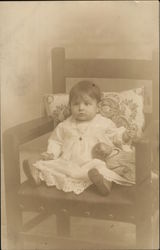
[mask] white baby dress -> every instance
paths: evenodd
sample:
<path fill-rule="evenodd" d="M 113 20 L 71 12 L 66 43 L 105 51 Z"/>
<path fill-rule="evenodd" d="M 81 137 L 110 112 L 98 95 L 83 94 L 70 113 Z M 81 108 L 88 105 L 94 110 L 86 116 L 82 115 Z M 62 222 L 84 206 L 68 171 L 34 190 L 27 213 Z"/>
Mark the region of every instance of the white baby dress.
<path fill-rule="evenodd" d="M 107 180 L 116 182 L 116 183 L 124 185 L 130 185 L 131 183 L 113 171 L 107 168 L 106 163 L 98 159 L 93 159 L 91 153 L 93 148 L 97 143 L 102 142 L 106 143 L 113 146 L 112 140 L 113 136 L 117 136 L 119 140 L 122 140 L 122 134 L 126 128 L 122 127 L 117 129 L 115 125 L 111 120 L 104 117 L 98 114 L 90 121 L 78 122 L 71 116 L 64 121 L 58 124 L 58 125 L 53 132 L 48 142 L 48 147 L 47 152 L 54 154 L 55 158 L 54 160 L 42 161 L 44 160 L 37 161 L 34 165 L 39 171 L 41 180 L 45 181 L 47 186 L 56 186 L 58 190 L 62 190 L 65 192 L 69 192 L 73 191 L 74 193 L 79 194 L 83 192 L 86 188 L 92 184 L 88 176 L 88 171 L 92 168 L 97 168 L 99 171 Z"/>

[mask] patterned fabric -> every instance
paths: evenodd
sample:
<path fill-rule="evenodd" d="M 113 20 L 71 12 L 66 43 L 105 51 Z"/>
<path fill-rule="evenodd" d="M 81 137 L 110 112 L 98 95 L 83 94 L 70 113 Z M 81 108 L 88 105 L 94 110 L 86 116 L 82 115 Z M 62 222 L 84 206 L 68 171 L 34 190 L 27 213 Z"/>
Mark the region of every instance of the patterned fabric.
<path fill-rule="evenodd" d="M 45 94 L 44 97 L 43 102 L 44 100 L 45 109 L 46 113 L 49 117 L 53 117 L 54 119 L 55 125 L 56 125 L 60 122 L 64 120 L 68 117 L 70 116 L 70 109 L 68 103 L 69 99 L 69 95 L 68 94 L 64 94 L 60 93 L 61 94 Z"/>
<path fill-rule="evenodd" d="M 141 136 L 144 124 L 144 115 L 143 111 L 144 101 L 144 90 L 143 88 L 139 88 L 137 89 L 125 91 L 119 93 L 113 92 L 104 92 L 100 103 L 100 113 L 104 116 L 111 119 L 117 126 L 118 127 L 123 126 L 127 128 L 130 128 L 135 130 L 135 137 L 139 137 Z"/>
<path fill-rule="evenodd" d="M 119 93 L 117 92 L 103 92 L 101 101 L 99 105 L 99 112 L 104 116 L 111 119 L 115 123 L 117 127 L 123 126 L 127 128 L 135 129 L 135 138 L 136 138 L 141 136 L 144 124 L 144 115 L 143 111 L 144 101 L 144 88 L 138 88 L 131 90 L 123 91 Z M 70 116 L 70 109 L 68 103 L 69 98 L 68 94 L 45 94 L 44 99 L 45 107 L 47 115 L 53 117 L 56 125 L 57 124 L 65 119 Z"/>

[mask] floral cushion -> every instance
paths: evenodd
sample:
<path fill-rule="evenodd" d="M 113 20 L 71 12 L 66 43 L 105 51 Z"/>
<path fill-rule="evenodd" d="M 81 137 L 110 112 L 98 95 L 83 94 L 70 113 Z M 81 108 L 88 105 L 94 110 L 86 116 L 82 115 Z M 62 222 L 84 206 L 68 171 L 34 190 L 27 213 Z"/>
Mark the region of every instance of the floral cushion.
<path fill-rule="evenodd" d="M 124 91 L 120 92 L 103 92 L 101 100 L 99 104 L 99 112 L 104 116 L 113 120 L 118 127 L 123 126 L 127 128 L 134 128 L 135 132 L 135 137 L 141 137 L 142 131 L 144 124 L 143 103 L 143 99 L 144 88 L 136 88 L 138 89 Z M 69 98 L 69 94 L 46 94 L 44 97 L 45 108 L 47 115 L 53 117 L 56 125 L 57 124 L 65 119 L 70 116 L 70 109 L 68 104 Z"/>
<path fill-rule="evenodd" d="M 67 94 L 45 94 L 44 97 L 44 102 L 46 114 L 50 117 L 53 117 L 54 119 L 55 124 L 57 124 L 62 121 L 66 119 L 66 118 L 70 116 L 70 109 L 68 103 L 69 99 L 69 95 Z"/>
<path fill-rule="evenodd" d="M 144 89 L 142 88 L 136 88 L 138 89 L 123 91 L 119 93 L 117 92 L 104 92 L 100 103 L 100 113 L 104 116 L 111 119 L 117 126 L 118 127 L 123 126 L 127 128 L 131 128 L 135 130 L 135 137 L 139 137 L 141 136 L 144 124 L 144 115 L 143 111 L 144 101 Z"/>

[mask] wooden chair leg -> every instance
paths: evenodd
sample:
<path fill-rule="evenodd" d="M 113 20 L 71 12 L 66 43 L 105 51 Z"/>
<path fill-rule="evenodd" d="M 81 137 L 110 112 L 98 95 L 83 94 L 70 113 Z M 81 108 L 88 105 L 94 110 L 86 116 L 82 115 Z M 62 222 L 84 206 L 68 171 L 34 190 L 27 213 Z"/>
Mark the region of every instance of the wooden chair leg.
<path fill-rule="evenodd" d="M 143 249 L 147 250 L 148 249 L 152 249 L 152 224 L 151 217 L 146 218 L 148 217 L 144 215 L 143 215 L 140 220 L 141 221 L 137 222 L 136 229 L 136 241 L 137 249 Z"/>
<path fill-rule="evenodd" d="M 6 205 L 7 227 L 7 245 L 9 250 L 22 250 L 23 248 L 23 243 L 21 239 L 20 238 L 20 233 L 22 230 L 22 212 L 19 206 L 18 205 L 17 198 L 12 194 L 6 194 Z"/>
<path fill-rule="evenodd" d="M 62 210 L 56 214 L 57 232 L 60 237 L 61 236 L 70 236 L 70 215 L 69 215 L 67 210 L 64 209 Z"/>
<path fill-rule="evenodd" d="M 136 241 L 137 249 L 143 249 L 147 250 L 148 249 L 152 249 L 153 245 L 152 238 L 152 207 L 151 190 L 151 186 L 149 182 L 147 181 L 142 184 L 142 185 L 138 190 L 140 195 L 139 198 L 141 199 L 137 199 L 137 209 L 136 207 L 137 212 L 136 221 Z M 145 192 L 146 190 L 146 194 Z M 147 192 L 148 190 L 148 194 Z M 143 195 L 142 193 L 143 191 Z"/>
<path fill-rule="evenodd" d="M 135 157 L 136 155 L 136 202 L 135 206 L 136 218 L 136 237 L 137 249 L 152 249 L 152 197 L 151 176 L 151 146 L 149 141 L 144 139 L 136 145 L 136 152 Z"/>

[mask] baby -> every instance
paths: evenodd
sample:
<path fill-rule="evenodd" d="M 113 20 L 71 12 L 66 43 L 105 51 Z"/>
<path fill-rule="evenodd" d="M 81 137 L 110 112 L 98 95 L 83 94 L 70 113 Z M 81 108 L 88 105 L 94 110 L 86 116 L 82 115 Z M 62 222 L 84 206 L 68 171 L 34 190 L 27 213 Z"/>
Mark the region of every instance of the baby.
<path fill-rule="evenodd" d="M 94 147 L 99 143 L 106 145 L 109 154 L 111 154 L 112 150 L 115 151 L 115 145 L 121 144 L 126 142 L 131 138 L 124 127 L 117 128 L 113 122 L 110 119 L 106 118 L 99 114 L 98 105 L 101 99 L 101 93 L 99 88 L 93 83 L 89 81 L 81 81 L 71 89 L 69 97 L 69 103 L 71 111 L 71 116 L 62 122 L 54 129 L 48 141 L 47 151 L 43 153 L 41 159 L 35 161 L 26 160 L 24 163 L 24 170 L 28 178 L 37 185 L 41 183 L 41 181 L 45 182 L 47 186 L 56 186 L 58 190 L 62 190 L 65 192 L 70 192 L 72 191 L 77 194 L 81 193 L 92 184 L 96 186 L 101 195 L 107 195 L 111 189 L 112 181 L 122 185 L 127 184 L 125 179 L 107 167 L 105 162 L 95 155 L 95 151 Z"/>

